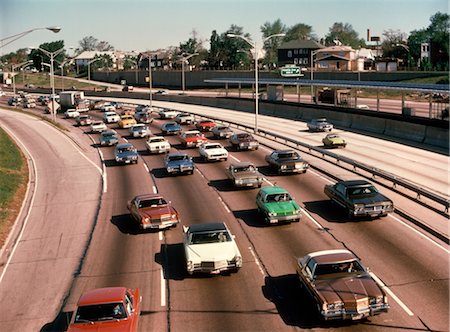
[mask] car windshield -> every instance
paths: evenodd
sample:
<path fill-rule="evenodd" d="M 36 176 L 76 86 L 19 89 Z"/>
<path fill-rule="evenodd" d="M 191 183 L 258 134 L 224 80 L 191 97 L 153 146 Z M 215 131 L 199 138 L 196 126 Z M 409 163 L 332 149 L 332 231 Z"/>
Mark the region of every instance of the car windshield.
<path fill-rule="evenodd" d="M 147 130 L 147 127 L 143 126 L 135 126 L 131 129 L 134 131 Z"/>
<path fill-rule="evenodd" d="M 169 161 L 174 161 L 187 160 L 190 158 L 186 155 L 183 155 L 179 156 L 171 156 L 169 157 Z"/>
<path fill-rule="evenodd" d="M 318 124 L 325 123 L 328 121 L 325 119 L 317 119 L 316 121 Z"/>
<path fill-rule="evenodd" d="M 199 134 L 197 133 L 186 133 L 185 136 L 187 138 L 199 136 Z"/>
<path fill-rule="evenodd" d="M 162 138 L 153 138 L 155 139 L 151 139 L 150 142 L 155 143 L 162 142 L 165 140 Z"/>
<path fill-rule="evenodd" d="M 204 232 L 192 233 L 190 239 L 190 244 L 203 244 L 221 242 L 226 242 L 231 241 L 231 237 L 229 233 L 226 231 L 211 231 L 207 232 Z"/>
<path fill-rule="evenodd" d="M 105 132 L 107 133 L 103 133 L 102 136 L 102 137 L 109 138 L 115 137 L 115 134 L 111 132 Z"/>
<path fill-rule="evenodd" d="M 327 135 L 328 140 L 329 139 L 333 139 L 338 138 L 340 137 L 336 134 L 330 134 L 332 135 Z"/>
<path fill-rule="evenodd" d="M 375 194 L 378 192 L 376 188 L 373 186 L 365 186 L 363 187 L 357 187 L 351 188 L 353 187 L 348 188 L 348 193 L 349 197 L 353 197 L 371 195 Z"/>
<path fill-rule="evenodd" d="M 93 321 L 102 321 L 109 320 L 122 319 L 127 318 L 127 316 L 123 303 L 109 303 L 105 304 L 94 305 L 84 306 L 80 306 L 76 312 L 75 323 L 83 323 Z"/>
<path fill-rule="evenodd" d="M 246 134 L 245 133 L 241 134 L 238 134 L 237 137 L 239 139 L 252 139 L 252 136 L 250 134 Z"/>
<path fill-rule="evenodd" d="M 204 146 L 205 149 L 212 149 L 221 148 L 221 145 L 219 144 L 212 144 Z"/>
<path fill-rule="evenodd" d="M 299 157 L 298 153 L 294 152 L 281 152 L 283 153 L 278 153 L 278 158 L 281 159 L 297 159 Z"/>
<path fill-rule="evenodd" d="M 237 167 L 233 169 L 233 172 L 237 173 L 242 172 L 254 172 L 256 170 L 255 167 L 250 165 L 250 166 L 241 167 Z"/>
<path fill-rule="evenodd" d="M 289 194 L 287 193 L 282 193 L 278 194 L 274 194 L 268 195 L 266 201 L 269 202 L 285 202 L 290 201 L 292 200 Z"/>
<path fill-rule="evenodd" d="M 143 200 L 139 201 L 138 207 L 140 208 L 155 207 L 166 205 L 168 205 L 167 204 L 166 200 L 160 197 L 159 198 L 155 198 L 146 200 Z"/>
<path fill-rule="evenodd" d="M 130 152 L 135 151 L 134 147 L 130 146 L 129 147 L 125 147 L 118 149 L 118 152 L 121 153 L 129 151 Z"/>
<path fill-rule="evenodd" d="M 165 126 L 168 127 L 175 127 L 178 125 L 175 123 L 166 123 Z"/>
<path fill-rule="evenodd" d="M 355 273 L 364 272 L 363 268 L 357 260 L 349 262 L 344 262 L 328 264 L 321 264 L 317 265 L 314 272 L 315 276 L 320 276 L 338 273 Z"/>

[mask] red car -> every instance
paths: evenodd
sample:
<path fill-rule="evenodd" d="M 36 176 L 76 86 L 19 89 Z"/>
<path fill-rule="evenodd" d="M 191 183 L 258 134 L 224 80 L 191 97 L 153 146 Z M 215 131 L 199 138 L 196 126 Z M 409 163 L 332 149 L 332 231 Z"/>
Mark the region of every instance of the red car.
<path fill-rule="evenodd" d="M 180 222 L 180 218 L 176 209 L 159 194 L 146 194 L 142 195 L 139 195 L 133 198 L 128 204 L 128 208 L 133 218 L 139 225 L 140 229 L 164 229 L 175 225 Z"/>
<path fill-rule="evenodd" d="M 197 147 L 199 146 L 203 143 L 207 142 L 207 140 L 204 135 L 197 130 L 189 130 L 191 131 L 186 131 L 181 134 L 180 137 L 181 144 L 185 147 Z"/>
<path fill-rule="evenodd" d="M 198 130 L 203 132 L 208 131 L 212 131 L 212 130 L 216 125 L 213 121 L 209 120 L 202 120 L 198 122 L 197 121 L 196 125 L 195 125 Z"/>
<path fill-rule="evenodd" d="M 137 331 L 138 327 L 138 320 L 141 308 L 141 297 L 138 289 L 130 289 L 123 287 L 112 287 L 108 288 L 102 288 L 91 290 L 83 294 L 78 301 L 77 308 L 72 317 L 68 332 L 83 331 L 119 331 L 123 332 L 127 331 Z"/>

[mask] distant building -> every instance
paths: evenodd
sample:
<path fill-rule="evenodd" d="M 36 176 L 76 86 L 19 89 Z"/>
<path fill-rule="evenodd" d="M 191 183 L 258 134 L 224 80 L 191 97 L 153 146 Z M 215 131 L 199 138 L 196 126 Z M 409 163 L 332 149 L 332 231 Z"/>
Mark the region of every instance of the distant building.
<path fill-rule="evenodd" d="M 293 40 L 284 43 L 279 46 L 277 51 L 278 55 L 278 67 L 280 67 L 291 64 L 297 65 L 301 67 L 305 67 L 309 68 L 311 65 L 310 61 L 311 57 L 311 53 L 325 47 L 323 45 L 313 40 Z"/>
<path fill-rule="evenodd" d="M 356 51 L 349 46 L 331 46 L 317 50 L 314 61 L 314 66 L 315 70 L 320 71 L 320 70 L 327 71 L 347 71 L 356 70 L 357 66 L 356 55 Z"/>

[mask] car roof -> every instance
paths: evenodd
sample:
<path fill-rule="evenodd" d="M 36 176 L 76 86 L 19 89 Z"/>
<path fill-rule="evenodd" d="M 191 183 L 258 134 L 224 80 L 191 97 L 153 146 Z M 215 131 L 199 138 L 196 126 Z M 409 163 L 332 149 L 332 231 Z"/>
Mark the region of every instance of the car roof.
<path fill-rule="evenodd" d="M 157 198 L 162 198 L 162 195 L 161 195 L 157 193 L 152 193 L 148 194 L 137 195 L 135 198 L 135 199 L 141 201 L 141 200 L 145 200 Z"/>
<path fill-rule="evenodd" d="M 352 252 L 346 249 L 334 249 L 330 250 L 326 250 L 314 252 L 307 255 L 315 260 L 317 264 L 323 264 L 340 262 L 353 260 L 358 259 Z"/>
<path fill-rule="evenodd" d="M 368 185 L 372 185 L 369 181 L 363 180 L 347 180 L 349 181 L 345 181 L 337 182 L 341 184 L 342 184 L 347 187 L 359 186 Z"/>
<path fill-rule="evenodd" d="M 254 163 L 250 162 L 243 161 L 241 162 L 237 162 L 233 163 L 232 162 L 230 166 L 236 167 L 240 167 L 255 166 Z"/>
<path fill-rule="evenodd" d="M 289 192 L 285 189 L 281 187 L 273 186 L 267 186 L 269 187 L 264 187 L 261 189 L 259 190 L 267 194 L 276 194 L 283 193 L 287 193 Z"/>
<path fill-rule="evenodd" d="M 175 152 L 167 154 L 167 157 L 176 156 L 187 156 L 187 153 L 179 152 Z"/>
<path fill-rule="evenodd" d="M 198 224 L 194 224 L 189 226 L 189 232 L 194 233 L 199 232 L 218 231 L 222 231 L 227 230 L 227 228 L 223 222 L 218 222 L 220 223 L 214 223 Z"/>
<path fill-rule="evenodd" d="M 129 147 L 131 146 L 132 147 L 134 146 L 130 143 L 123 143 L 119 144 L 116 146 L 117 149 Z"/>
<path fill-rule="evenodd" d="M 123 300 L 127 289 L 124 287 L 109 287 L 107 288 L 102 288 L 86 291 L 80 298 L 78 302 L 78 306 L 82 306 L 98 304 L 103 303 L 112 303 L 124 301 Z"/>
<path fill-rule="evenodd" d="M 275 150 L 272 152 L 281 153 L 295 153 L 295 150 L 291 149 L 281 149 L 279 150 Z"/>

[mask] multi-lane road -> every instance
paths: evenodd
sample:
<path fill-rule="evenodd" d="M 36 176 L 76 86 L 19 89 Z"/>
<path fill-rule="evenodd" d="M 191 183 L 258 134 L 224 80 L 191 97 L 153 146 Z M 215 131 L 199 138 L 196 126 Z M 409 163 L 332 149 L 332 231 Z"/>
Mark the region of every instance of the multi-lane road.
<path fill-rule="evenodd" d="M 69 130 L 62 134 L 42 121 L 10 111 L 0 111 L 0 122 L 25 148 L 35 174 L 33 196 L 23 230 L 14 246 L 10 246 L 3 252 L 0 285 L 0 324 L 7 330 L 33 331 L 64 326 L 64 317 L 70 316 L 80 295 L 88 289 L 107 286 L 139 287 L 143 298 L 140 331 L 285 331 L 294 329 L 372 331 L 426 330 L 449 331 L 449 246 L 406 220 L 395 212 L 382 219 L 355 221 L 348 221 L 344 212 L 333 207 L 323 192 L 324 185 L 334 182 L 334 177 L 345 179 L 356 178 L 355 174 L 306 154 L 304 158 L 316 167 L 301 175 L 281 176 L 274 174 L 267 167 L 263 157 L 279 144 L 260 138 L 267 145 L 252 153 L 231 151 L 227 162 L 206 163 L 200 160 L 197 149 L 181 149 L 195 158 L 197 169 L 192 176 L 166 176 L 163 167 L 163 156 L 146 154 L 144 139 L 128 139 L 126 130 L 115 128 L 122 138 L 133 143 L 141 153 L 138 165 L 116 166 L 112 147 L 97 148 L 98 134 L 87 134 L 87 129 L 75 127 L 73 120 L 58 119 Z M 295 272 L 295 259 L 312 251 L 345 247 L 356 253 L 387 292 L 391 308 L 389 312 L 358 323 L 324 323 L 318 319 L 314 305 L 299 284 Z M 133 225 L 125 205 L 134 195 L 156 191 L 162 193 L 180 212 L 183 225 L 220 221 L 228 224 L 243 255 L 244 267 L 235 275 L 188 277 L 185 273 L 181 226 L 161 232 L 139 232 Z M 342 131 L 349 145 L 339 153 L 402 176 L 444 195 L 448 192 L 448 156 L 366 136 Z M 236 190 L 225 180 L 224 170 L 228 163 L 238 161 L 253 161 L 265 176 L 264 186 L 277 185 L 285 187 L 303 207 L 301 223 L 266 227 L 256 212 L 255 197 L 258 189 Z M 393 199 L 397 206 L 444 233 L 448 233 L 448 218 L 385 187 L 379 186 L 380 190 Z M 299 138 L 312 145 L 319 145 L 323 134 L 307 132 L 305 123 L 260 116 L 259 127 Z M 155 102 L 156 106 L 174 108 L 250 124 L 253 115 L 189 105 Z M 157 135 L 163 120 L 156 118 L 151 125 L 152 132 Z M 174 150 L 180 148 L 177 136 L 167 136 Z M 64 313 L 56 320 L 60 307 Z M 92 112 L 93 116 L 100 118 L 100 112 Z"/>

